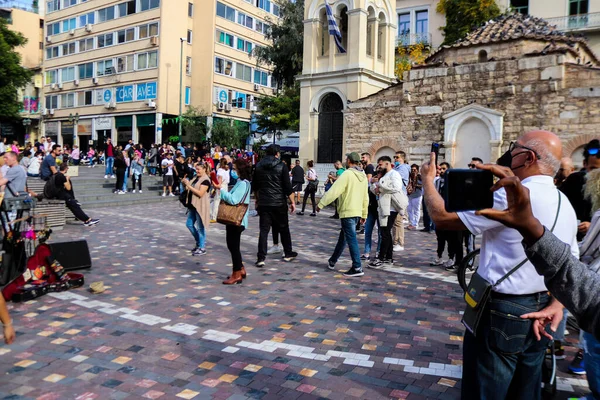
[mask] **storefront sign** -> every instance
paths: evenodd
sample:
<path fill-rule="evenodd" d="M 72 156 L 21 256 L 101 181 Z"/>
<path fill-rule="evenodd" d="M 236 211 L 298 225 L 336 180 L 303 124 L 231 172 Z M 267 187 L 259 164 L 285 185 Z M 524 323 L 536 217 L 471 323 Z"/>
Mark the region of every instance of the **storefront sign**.
<path fill-rule="evenodd" d="M 92 120 L 90 119 L 86 119 L 84 120 L 80 120 L 78 124 L 77 134 L 80 135 L 90 135 L 92 130 Z"/>
<path fill-rule="evenodd" d="M 59 123 L 56 121 L 52 122 L 45 122 L 45 135 L 48 136 L 56 136 L 58 135 L 59 127 Z"/>
<path fill-rule="evenodd" d="M 218 92 L 218 101 L 221 102 L 227 103 L 228 101 L 228 91 L 224 89 L 220 89 Z"/>
<path fill-rule="evenodd" d="M 125 102 L 129 102 L 133 101 L 134 87 L 133 85 L 130 85 L 126 86 L 121 86 L 116 88 L 116 102 L 119 103 Z"/>
<path fill-rule="evenodd" d="M 150 100 L 156 99 L 157 95 L 157 82 L 150 82 L 143 84 L 137 84 L 136 99 L 137 101 Z"/>
<path fill-rule="evenodd" d="M 111 130 L 113 125 L 113 118 L 111 117 L 100 117 L 95 119 L 95 129 L 98 130 Z"/>
<path fill-rule="evenodd" d="M 2 136 L 9 136 L 14 135 L 14 128 L 12 124 L 7 122 L 2 122 L 0 125 L 0 132 Z"/>
<path fill-rule="evenodd" d="M 105 103 L 107 103 L 111 102 L 112 98 L 112 90 L 110 89 L 106 89 L 103 91 L 102 98 Z"/>
<path fill-rule="evenodd" d="M 64 136 L 74 135 L 74 123 L 72 122 L 66 121 L 62 121 L 61 124 L 61 134 Z"/>

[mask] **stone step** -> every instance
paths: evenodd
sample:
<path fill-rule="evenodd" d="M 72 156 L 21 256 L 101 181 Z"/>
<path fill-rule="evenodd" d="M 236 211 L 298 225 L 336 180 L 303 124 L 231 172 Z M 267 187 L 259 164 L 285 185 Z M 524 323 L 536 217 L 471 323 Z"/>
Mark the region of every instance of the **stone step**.
<path fill-rule="evenodd" d="M 139 205 L 157 203 L 178 201 L 178 197 L 163 197 L 159 196 L 147 197 L 141 197 L 137 198 L 133 195 L 115 195 L 113 199 L 105 200 L 98 200 L 86 202 L 87 203 L 81 202 L 83 210 L 98 208 L 107 208 L 131 205 Z"/>
<path fill-rule="evenodd" d="M 153 198 L 160 197 L 162 192 L 154 191 L 149 191 L 143 190 L 143 194 L 129 192 L 125 194 L 115 194 L 111 192 L 106 193 L 77 193 L 76 196 L 77 200 L 83 204 L 89 201 L 104 200 L 117 200 L 117 197 L 133 196 L 137 199 Z"/>

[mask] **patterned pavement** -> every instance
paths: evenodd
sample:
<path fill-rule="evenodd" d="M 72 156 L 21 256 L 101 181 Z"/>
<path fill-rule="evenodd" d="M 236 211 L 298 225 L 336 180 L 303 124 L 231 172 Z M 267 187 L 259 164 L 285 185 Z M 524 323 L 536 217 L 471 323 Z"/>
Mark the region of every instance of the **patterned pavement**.
<path fill-rule="evenodd" d="M 365 277 L 347 279 L 340 274 L 349 267 L 348 254 L 338 262 L 338 271 L 328 271 L 325 264 L 337 240 L 338 224 L 324 212 L 316 218 L 291 216 L 293 243 L 300 256 L 290 264 L 272 255 L 264 269 L 254 268 L 259 219 L 251 217 L 249 229 L 243 235 L 242 251 L 249 278 L 241 285 L 229 287 L 220 284 L 231 268 L 223 227 L 212 223 L 208 231 L 207 256 L 192 257 L 188 251 L 194 246 L 185 225 L 185 212 L 178 203 L 93 210 L 102 223 L 90 229 L 73 224 L 54 234 L 53 241 L 87 239 L 95 267 L 85 272 L 87 288 L 91 282 L 102 280 L 108 290 L 96 295 L 82 288 L 63 293 L 53 294 L 22 304 L 10 305 L 18 335 L 14 345 L 0 347 L 0 398 L 11 399 L 246 399 L 384 399 L 456 399 L 460 398 L 463 329 L 459 319 L 463 306 L 459 287 L 453 274 L 428 264 L 435 250 L 435 235 L 406 231 L 406 249 L 397 260 L 403 263 L 386 271 L 365 269 Z M 586 392 L 586 380 L 560 372 L 560 399 Z M 565 371 L 575 348 L 568 346 L 568 361 L 560 361 L 560 371 Z"/>

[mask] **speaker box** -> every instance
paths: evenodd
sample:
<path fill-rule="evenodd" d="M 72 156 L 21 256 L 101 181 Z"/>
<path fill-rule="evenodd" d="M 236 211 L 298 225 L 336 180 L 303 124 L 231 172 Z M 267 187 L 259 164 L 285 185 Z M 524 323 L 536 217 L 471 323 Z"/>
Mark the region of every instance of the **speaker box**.
<path fill-rule="evenodd" d="M 91 257 L 86 239 L 77 241 L 50 243 L 50 245 L 54 258 L 59 261 L 66 271 L 69 271 L 81 269 L 88 269 L 92 267 Z"/>

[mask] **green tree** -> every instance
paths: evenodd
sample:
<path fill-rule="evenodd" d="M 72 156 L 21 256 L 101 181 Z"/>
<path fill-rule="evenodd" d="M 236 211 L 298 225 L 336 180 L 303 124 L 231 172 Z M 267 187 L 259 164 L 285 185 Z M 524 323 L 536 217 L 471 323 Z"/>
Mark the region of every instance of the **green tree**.
<path fill-rule="evenodd" d="M 495 0 L 440 0 L 436 8 L 437 12 L 446 15 L 446 26 L 440 28 L 444 33 L 445 39 L 442 45 L 451 44 L 467 36 L 467 34 L 484 23 L 500 15 L 501 11 Z"/>
<path fill-rule="evenodd" d="M 290 87 L 294 85 L 295 81 L 295 76 L 301 73 L 303 61 L 304 0 L 288 1 L 290 0 L 280 0 L 276 1 L 280 8 L 280 15 L 279 19 L 267 18 L 267 21 L 272 25 L 266 36 L 273 42 L 270 46 L 256 47 L 253 54 L 257 57 L 258 63 L 269 64 L 274 65 L 273 76 L 281 86 Z"/>
<path fill-rule="evenodd" d="M 211 142 L 216 145 L 225 146 L 229 148 L 241 146 L 248 135 L 248 132 L 243 130 L 238 126 L 234 124 L 232 125 L 230 120 L 222 120 L 214 123 L 211 130 Z"/>
<path fill-rule="evenodd" d="M 0 101 L 0 118 L 5 119 L 15 119 L 19 117 L 19 112 L 22 108 L 22 104 L 18 99 L 17 90 L 26 86 L 31 80 L 33 73 L 28 69 L 21 66 L 21 57 L 15 50 L 16 47 L 22 46 L 28 41 L 21 33 L 12 31 L 8 27 L 5 19 L 0 18 L 0 61 Z"/>
<path fill-rule="evenodd" d="M 300 104 L 300 90 L 298 84 L 285 89 L 280 93 L 275 96 L 266 96 L 259 99 L 261 113 L 256 116 L 256 120 L 258 125 L 261 130 L 271 131 L 282 130 L 298 130 L 299 126 Z"/>
<path fill-rule="evenodd" d="M 185 137 L 184 141 L 197 143 L 205 140 L 207 131 L 207 114 L 202 110 L 191 105 L 182 116 L 182 129 Z"/>

